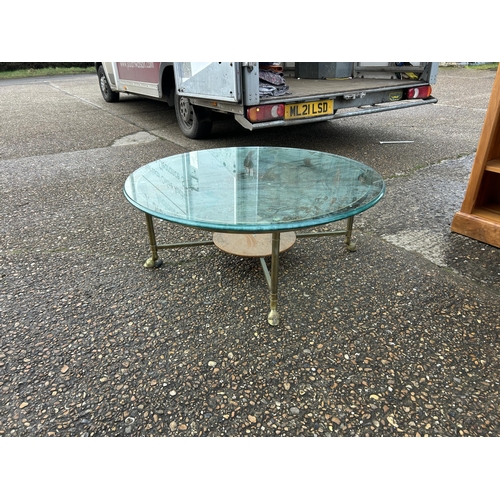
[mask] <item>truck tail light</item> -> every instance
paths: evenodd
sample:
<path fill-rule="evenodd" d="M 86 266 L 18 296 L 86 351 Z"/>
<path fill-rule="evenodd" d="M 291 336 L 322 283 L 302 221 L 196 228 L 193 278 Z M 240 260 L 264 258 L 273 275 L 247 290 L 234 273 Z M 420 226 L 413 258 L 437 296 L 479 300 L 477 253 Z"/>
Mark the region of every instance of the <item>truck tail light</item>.
<path fill-rule="evenodd" d="M 431 95 L 432 89 L 433 88 L 429 85 L 425 85 L 427 86 L 422 86 L 408 89 L 407 94 L 407 99 L 423 99 L 427 98 Z"/>
<path fill-rule="evenodd" d="M 284 104 L 272 104 L 270 105 L 255 106 L 247 109 L 247 117 L 250 122 L 259 122 L 275 120 L 283 118 L 284 116 L 285 107 Z"/>

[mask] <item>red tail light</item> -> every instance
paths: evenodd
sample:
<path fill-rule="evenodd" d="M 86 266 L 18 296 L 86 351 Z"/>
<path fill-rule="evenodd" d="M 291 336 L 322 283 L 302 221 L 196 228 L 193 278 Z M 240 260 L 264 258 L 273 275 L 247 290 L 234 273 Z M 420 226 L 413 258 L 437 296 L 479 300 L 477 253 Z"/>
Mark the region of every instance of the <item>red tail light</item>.
<path fill-rule="evenodd" d="M 247 117 L 250 122 L 258 122 L 275 120 L 280 119 L 284 117 L 284 112 L 285 108 L 284 104 L 275 104 L 271 105 L 265 105 L 252 107 L 248 108 L 247 113 Z"/>
<path fill-rule="evenodd" d="M 429 85 L 425 86 L 422 86 L 408 89 L 407 94 L 407 98 L 410 99 L 423 99 L 427 98 L 431 95 L 432 89 L 433 88 Z"/>

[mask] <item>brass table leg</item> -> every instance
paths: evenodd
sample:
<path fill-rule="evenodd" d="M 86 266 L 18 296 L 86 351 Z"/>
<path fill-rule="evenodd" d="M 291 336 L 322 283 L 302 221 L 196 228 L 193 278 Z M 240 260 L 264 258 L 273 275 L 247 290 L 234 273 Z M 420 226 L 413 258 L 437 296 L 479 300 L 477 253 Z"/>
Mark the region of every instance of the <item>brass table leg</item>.
<path fill-rule="evenodd" d="M 161 266 L 163 262 L 158 256 L 158 251 L 157 253 L 158 247 L 156 241 L 152 216 L 146 213 L 146 220 L 149 237 L 150 243 L 150 248 L 152 253 L 152 257 L 151 257 L 145 262 L 144 267 L 148 268 L 159 267 Z"/>
<path fill-rule="evenodd" d="M 356 251 L 356 244 L 351 241 L 352 232 L 354 219 L 354 216 L 352 216 L 347 219 L 347 226 L 345 242 L 349 251 Z"/>
<path fill-rule="evenodd" d="M 279 324 L 279 315 L 277 311 L 277 302 L 278 282 L 279 260 L 280 234 L 279 232 L 272 232 L 272 244 L 271 267 L 270 294 L 270 311 L 268 315 L 268 321 L 270 325 L 275 326 Z"/>

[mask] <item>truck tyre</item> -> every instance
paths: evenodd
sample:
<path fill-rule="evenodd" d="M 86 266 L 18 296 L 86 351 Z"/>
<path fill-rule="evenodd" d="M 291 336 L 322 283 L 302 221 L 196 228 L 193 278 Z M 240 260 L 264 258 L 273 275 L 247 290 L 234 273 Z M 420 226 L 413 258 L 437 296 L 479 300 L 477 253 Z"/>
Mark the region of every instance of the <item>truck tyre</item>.
<path fill-rule="evenodd" d="M 213 123 L 211 111 L 202 107 L 192 105 L 186 97 L 178 95 L 176 91 L 175 96 L 175 107 L 176 117 L 180 128 L 184 135 L 193 139 L 202 139 L 207 137 L 211 131 Z"/>
<path fill-rule="evenodd" d="M 101 93 L 103 97 L 106 102 L 117 102 L 119 99 L 119 93 L 111 90 L 110 86 L 105 73 L 103 66 L 99 66 L 98 71 L 98 76 Z"/>

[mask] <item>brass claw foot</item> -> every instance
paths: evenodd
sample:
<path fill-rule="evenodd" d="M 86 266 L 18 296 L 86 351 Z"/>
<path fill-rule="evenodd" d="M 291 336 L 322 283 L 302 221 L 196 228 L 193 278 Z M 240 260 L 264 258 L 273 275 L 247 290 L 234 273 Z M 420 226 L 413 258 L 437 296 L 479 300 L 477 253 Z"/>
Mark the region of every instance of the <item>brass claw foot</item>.
<path fill-rule="evenodd" d="M 276 309 L 273 309 L 269 312 L 268 317 L 268 323 L 272 326 L 277 326 L 279 323 L 279 315 Z"/>
<path fill-rule="evenodd" d="M 162 259 L 156 259 L 156 260 L 152 257 L 151 257 L 144 263 L 144 267 L 147 268 L 160 268 L 163 263 Z"/>
<path fill-rule="evenodd" d="M 357 250 L 357 247 L 355 243 L 351 242 L 346 242 L 347 246 L 347 250 L 351 252 L 353 252 Z"/>

